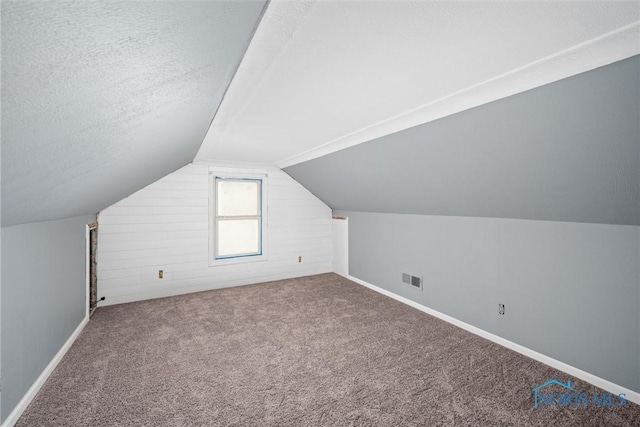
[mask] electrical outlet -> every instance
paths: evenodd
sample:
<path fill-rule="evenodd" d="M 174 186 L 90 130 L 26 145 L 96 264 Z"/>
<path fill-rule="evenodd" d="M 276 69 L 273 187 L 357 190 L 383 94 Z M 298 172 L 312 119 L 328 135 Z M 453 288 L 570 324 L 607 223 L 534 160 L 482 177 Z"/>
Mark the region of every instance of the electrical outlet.
<path fill-rule="evenodd" d="M 302 258 L 300 255 L 298 258 L 298 262 L 301 263 L 302 262 Z"/>
<path fill-rule="evenodd" d="M 501 303 L 499 303 L 499 313 L 500 315 L 504 315 L 505 313 L 505 305 Z"/>
<path fill-rule="evenodd" d="M 160 279 L 162 279 L 164 275 L 163 270 L 159 270 L 158 273 L 159 280 Z"/>

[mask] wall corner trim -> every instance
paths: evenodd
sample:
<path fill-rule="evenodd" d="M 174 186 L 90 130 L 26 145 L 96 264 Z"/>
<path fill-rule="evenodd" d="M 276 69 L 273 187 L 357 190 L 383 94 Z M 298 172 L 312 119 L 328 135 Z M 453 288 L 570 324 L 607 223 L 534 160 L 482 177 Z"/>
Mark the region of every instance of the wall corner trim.
<path fill-rule="evenodd" d="M 45 368 L 11 412 L 1 426 L 2 427 L 13 427 L 40 390 L 59 363 L 85 327 L 89 320 L 89 316 L 85 316 L 78 326 Z"/>
<path fill-rule="evenodd" d="M 626 395 L 626 399 L 636 404 L 640 405 L 640 393 L 634 391 L 552 358 L 493 334 L 420 304 L 409 299 L 398 295 L 350 275 L 342 275 L 347 279 L 419 310 L 427 314 L 431 315 L 495 343 L 526 356 L 551 367 L 557 369 L 616 395 L 623 393 Z"/>

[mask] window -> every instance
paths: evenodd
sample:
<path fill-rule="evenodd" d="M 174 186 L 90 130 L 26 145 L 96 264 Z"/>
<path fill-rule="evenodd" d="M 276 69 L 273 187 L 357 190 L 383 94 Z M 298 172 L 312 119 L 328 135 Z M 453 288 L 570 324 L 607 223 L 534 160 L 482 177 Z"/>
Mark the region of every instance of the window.
<path fill-rule="evenodd" d="M 212 184 L 211 229 L 211 251 L 214 264 L 221 264 L 237 262 L 244 262 L 264 259 L 264 228 L 265 222 L 263 218 L 266 176 L 222 176 L 212 172 L 211 177 Z"/>

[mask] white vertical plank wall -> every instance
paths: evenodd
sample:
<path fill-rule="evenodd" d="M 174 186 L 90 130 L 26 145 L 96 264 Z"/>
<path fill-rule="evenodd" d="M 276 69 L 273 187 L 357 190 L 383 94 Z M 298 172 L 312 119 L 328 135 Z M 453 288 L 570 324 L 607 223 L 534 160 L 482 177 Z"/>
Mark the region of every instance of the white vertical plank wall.
<path fill-rule="evenodd" d="M 332 271 L 332 210 L 285 173 L 276 168 L 268 168 L 267 261 L 210 267 L 208 258 L 209 172 L 211 165 L 188 165 L 107 208 L 99 213 L 98 266 L 98 298 L 106 297 L 101 306 L 199 291 L 323 273 Z M 238 172 L 254 173 L 266 170 L 237 169 Z M 163 270 L 164 277 L 160 280 L 158 270 Z"/>

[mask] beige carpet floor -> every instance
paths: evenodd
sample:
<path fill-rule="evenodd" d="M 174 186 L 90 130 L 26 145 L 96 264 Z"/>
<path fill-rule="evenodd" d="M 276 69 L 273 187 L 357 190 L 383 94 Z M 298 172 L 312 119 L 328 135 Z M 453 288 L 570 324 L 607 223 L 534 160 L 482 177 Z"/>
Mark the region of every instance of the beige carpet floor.
<path fill-rule="evenodd" d="M 531 389 L 553 378 L 564 382 L 570 378 L 573 388 L 589 395 L 602 390 L 333 274 L 320 275 L 100 308 L 18 422 L 18 426 L 363 426 L 454 426 L 591 426 L 640 425 L 640 406 L 630 403 L 623 407 L 541 407 L 535 410 Z"/>

